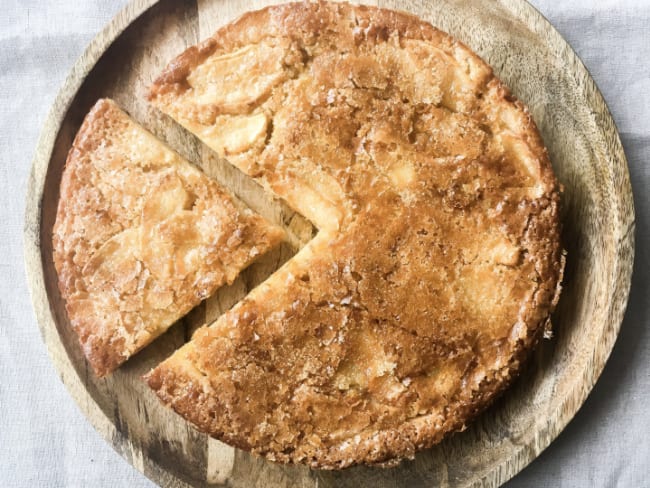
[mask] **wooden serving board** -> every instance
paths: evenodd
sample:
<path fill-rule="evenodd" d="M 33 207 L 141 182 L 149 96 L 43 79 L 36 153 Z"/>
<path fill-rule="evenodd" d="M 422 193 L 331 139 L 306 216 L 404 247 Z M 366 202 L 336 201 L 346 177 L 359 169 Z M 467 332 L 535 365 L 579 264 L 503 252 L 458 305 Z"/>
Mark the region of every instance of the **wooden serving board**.
<path fill-rule="evenodd" d="M 467 430 L 391 469 L 357 467 L 341 472 L 313 471 L 303 467 L 277 465 L 207 438 L 161 404 L 139 377 L 183 344 L 195 328 L 214 319 L 269 275 L 314 235 L 311 224 L 271 197 L 195 139 L 147 104 L 143 95 L 150 82 L 174 56 L 244 12 L 273 2 L 265 0 L 133 0 L 96 38 L 72 70 L 50 114 L 37 149 L 29 185 L 25 230 L 25 253 L 34 306 L 45 343 L 63 382 L 94 427 L 134 466 L 162 486 L 202 486 L 225 484 L 238 487 L 323 486 L 497 486 L 511 478 L 549 445 L 579 409 L 600 374 L 615 342 L 627 301 L 633 258 L 634 213 L 627 164 L 614 123 L 602 98 L 588 72 L 564 40 L 540 14 L 522 0 L 384 0 L 378 5 L 412 12 L 462 40 L 488 61 L 513 92 L 529 106 L 547 144 L 556 173 L 566 189 L 563 196 L 564 244 L 568 252 L 564 290 L 554 321 L 555 337 L 540 346 L 515 386 Z M 67 152 L 85 114 L 98 97 L 111 96 L 144 126 L 229 188 L 250 207 L 289 230 L 293 240 L 248 269 L 232 286 L 226 287 L 107 379 L 98 380 L 89 370 L 67 320 L 51 258 L 51 237 L 61 175 Z"/>

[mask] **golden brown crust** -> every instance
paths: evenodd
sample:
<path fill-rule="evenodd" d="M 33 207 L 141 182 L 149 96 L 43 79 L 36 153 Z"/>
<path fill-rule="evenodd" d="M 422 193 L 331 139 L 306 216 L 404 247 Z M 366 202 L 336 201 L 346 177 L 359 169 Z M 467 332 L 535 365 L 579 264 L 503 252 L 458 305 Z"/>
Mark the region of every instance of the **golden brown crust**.
<path fill-rule="evenodd" d="M 59 286 L 71 323 L 79 337 L 85 355 L 98 376 L 106 375 L 155 338 L 222 284 L 232 281 L 241 269 L 281 240 L 282 232 L 249 212 L 241 212 L 224 190 L 134 122 L 111 101 L 103 99 L 97 102 L 84 121 L 69 153 L 62 179 L 59 205 L 53 233 L 54 261 L 59 276 Z"/>
<path fill-rule="evenodd" d="M 462 44 L 411 15 L 369 7 L 307 2 L 277 6 L 247 14 L 175 60 L 151 88 L 151 101 L 319 226 L 320 235 L 264 284 L 149 374 L 147 380 L 162 400 L 202 430 L 233 445 L 281 462 L 302 462 L 318 468 L 340 468 L 360 463 L 385 464 L 407 457 L 463 427 L 510 383 L 543 332 L 555 302 L 562 271 L 557 185 L 548 157 L 532 118 L 484 62 Z"/>

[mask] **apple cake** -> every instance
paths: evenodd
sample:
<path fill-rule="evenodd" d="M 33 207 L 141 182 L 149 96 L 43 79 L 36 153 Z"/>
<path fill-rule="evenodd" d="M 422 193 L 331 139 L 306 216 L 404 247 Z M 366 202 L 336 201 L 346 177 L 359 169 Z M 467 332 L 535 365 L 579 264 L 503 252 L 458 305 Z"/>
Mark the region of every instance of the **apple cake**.
<path fill-rule="evenodd" d="M 559 186 L 532 116 L 478 56 L 460 42 L 411 15 L 378 8 L 337 3 L 307 2 L 275 6 L 246 14 L 173 60 L 150 89 L 149 101 L 310 220 L 320 229 L 317 237 L 259 287 L 147 375 L 146 380 L 162 401 L 203 431 L 227 443 L 280 462 L 304 463 L 316 468 L 341 468 L 356 464 L 390 464 L 438 442 L 449 432 L 460 430 L 512 382 L 526 357 L 550 324 L 550 314 L 558 298 L 563 265 L 559 220 Z"/>
<path fill-rule="evenodd" d="M 108 99 L 99 100 L 84 120 L 69 153 L 62 178 L 59 203 L 53 233 L 53 255 L 61 292 L 71 324 L 78 336 L 85 356 L 98 376 L 105 376 L 162 333 L 222 284 L 232 282 L 240 271 L 257 257 L 282 240 L 283 232 L 250 211 L 240 209 L 224 189 L 151 135 Z"/>

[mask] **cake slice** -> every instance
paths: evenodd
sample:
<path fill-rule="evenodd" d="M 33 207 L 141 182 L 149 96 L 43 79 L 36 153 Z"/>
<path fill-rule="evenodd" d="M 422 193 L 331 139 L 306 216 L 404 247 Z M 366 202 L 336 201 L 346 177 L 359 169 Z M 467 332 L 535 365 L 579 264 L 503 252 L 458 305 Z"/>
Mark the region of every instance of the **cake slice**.
<path fill-rule="evenodd" d="M 282 240 L 283 232 L 249 210 L 242 210 L 223 188 L 158 140 L 134 121 L 111 100 L 103 99 L 98 101 L 86 117 L 69 152 L 61 183 L 59 204 L 53 232 L 53 257 L 59 280 L 59 286 L 71 324 L 78 336 L 86 358 L 98 376 L 105 376 L 168 329 L 177 320 L 222 285 L 232 282 L 241 270 Z"/>

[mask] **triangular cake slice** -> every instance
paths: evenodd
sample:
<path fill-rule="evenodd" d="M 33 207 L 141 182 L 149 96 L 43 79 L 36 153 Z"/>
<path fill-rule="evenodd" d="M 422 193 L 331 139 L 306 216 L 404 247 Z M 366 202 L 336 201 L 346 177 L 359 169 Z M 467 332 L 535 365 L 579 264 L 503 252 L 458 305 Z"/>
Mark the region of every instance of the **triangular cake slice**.
<path fill-rule="evenodd" d="M 282 240 L 283 232 L 249 210 L 240 208 L 225 190 L 135 122 L 111 100 L 103 99 L 98 101 L 86 117 L 70 150 L 62 178 L 59 204 L 53 232 L 53 254 L 61 291 L 71 324 L 78 335 L 84 354 L 98 376 L 105 376 L 165 331 L 176 321 L 222 285 L 232 282 L 241 270 Z"/>

